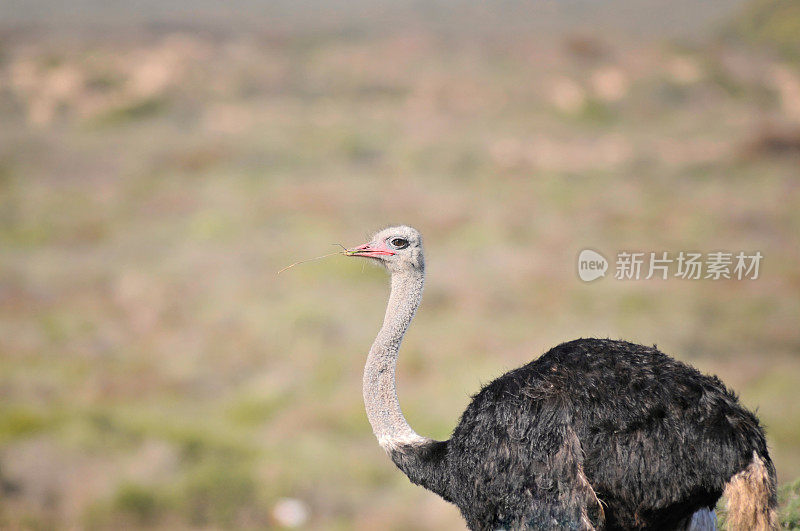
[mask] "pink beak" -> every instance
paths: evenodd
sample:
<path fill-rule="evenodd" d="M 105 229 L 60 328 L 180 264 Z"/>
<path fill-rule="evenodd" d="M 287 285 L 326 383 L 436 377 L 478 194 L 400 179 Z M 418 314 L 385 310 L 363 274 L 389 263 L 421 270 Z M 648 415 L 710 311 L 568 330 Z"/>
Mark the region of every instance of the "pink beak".
<path fill-rule="evenodd" d="M 361 246 L 346 250 L 345 254 L 349 256 L 363 256 L 376 258 L 382 256 L 390 256 L 395 254 L 395 252 L 389 249 L 384 242 L 379 242 L 377 243 L 369 243 L 361 245 Z"/>

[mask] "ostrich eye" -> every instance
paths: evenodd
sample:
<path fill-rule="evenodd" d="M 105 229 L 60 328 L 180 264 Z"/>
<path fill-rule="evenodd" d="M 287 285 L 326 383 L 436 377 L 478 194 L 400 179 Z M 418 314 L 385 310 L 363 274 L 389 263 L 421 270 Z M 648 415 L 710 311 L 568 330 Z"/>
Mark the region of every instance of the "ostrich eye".
<path fill-rule="evenodd" d="M 408 247 L 409 243 L 408 241 L 402 238 L 393 238 L 390 243 L 395 247 L 398 249 L 403 249 L 407 247 Z"/>

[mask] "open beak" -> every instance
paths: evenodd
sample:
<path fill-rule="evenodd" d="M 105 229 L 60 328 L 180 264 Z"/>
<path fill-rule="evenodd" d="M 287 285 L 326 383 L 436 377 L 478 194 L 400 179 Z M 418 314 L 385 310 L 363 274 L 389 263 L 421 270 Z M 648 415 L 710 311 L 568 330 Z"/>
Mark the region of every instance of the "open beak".
<path fill-rule="evenodd" d="M 358 256 L 375 258 L 379 258 L 383 256 L 390 256 L 395 254 L 395 252 L 389 249 L 384 242 L 376 243 L 371 242 L 345 251 L 345 254 L 349 256 Z"/>

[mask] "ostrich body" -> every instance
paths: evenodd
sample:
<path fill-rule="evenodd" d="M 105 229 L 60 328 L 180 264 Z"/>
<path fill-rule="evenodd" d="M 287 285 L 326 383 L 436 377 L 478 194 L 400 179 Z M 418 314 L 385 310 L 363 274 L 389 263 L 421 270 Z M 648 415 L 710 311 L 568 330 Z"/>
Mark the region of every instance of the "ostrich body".
<path fill-rule="evenodd" d="M 559 345 L 533 361 L 494 380 L 474 396 L 448 441 L 437 441 L 418 435 L 405 421 L 396 394 L 395 371 L 400 343 L 420 302 L 424 283 L 424 262 L 421 236 L 412 227 L 400 226 L 380 230 L 369 242 L 346 253 L 379 261 L 391 274 L 391 292 L 383 324 L 370 350 L 364 372 L 363 391 L 368 419 L 380 444 L 408 478 L 458 506 L 470 529 L 714 529 L 714 506 L 724 491 L 729 501 L 729 525 L 735 529 L 770 529 L 776 526 L 775 472 L 758 420 L 717 377 L 707 376 L 651 347 L 607 339 L 579 339 Z"/>

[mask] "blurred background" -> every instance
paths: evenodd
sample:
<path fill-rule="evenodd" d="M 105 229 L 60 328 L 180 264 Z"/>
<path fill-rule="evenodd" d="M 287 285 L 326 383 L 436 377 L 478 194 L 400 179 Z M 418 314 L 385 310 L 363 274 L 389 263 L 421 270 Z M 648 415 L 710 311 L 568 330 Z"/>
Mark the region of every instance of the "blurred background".
<path fill-rule="evenodd" d="M 468 0 L 101 1 L 4 0 L 0 5 L 0 527 L 5 529 L 150 528 L 464 529 L 457 509 L 408 482 L 377 446 L 365 417 L 360 390 L 364 358 L 382 319 L 389 288 L 384 271 L 337 255 L 275 275 L 289 263 L 364 242 L 371 232 L 390 223 L 413 224 L 425 234 L 428 262 L 426 297 L 402 349 L 399 371 L 400 399 L 410 423 L 420 434 L 446 439 L 470 397 L 483 384 L 568 339 L 591 336 L 622 338 L 653 345 L 724 379 L 763 420 L 782 485 L 784 526 L 800 525 L 800 270 L 800 6 L 795 0 L 507 0 L 489 3 Z M 764 256 L 758 281 L 578 280 L 575 257 L 587 246 L 613 258 L 618 251 L 760 251 Z"/>

